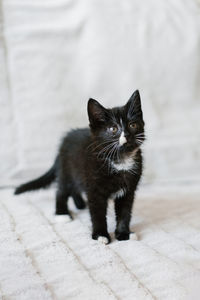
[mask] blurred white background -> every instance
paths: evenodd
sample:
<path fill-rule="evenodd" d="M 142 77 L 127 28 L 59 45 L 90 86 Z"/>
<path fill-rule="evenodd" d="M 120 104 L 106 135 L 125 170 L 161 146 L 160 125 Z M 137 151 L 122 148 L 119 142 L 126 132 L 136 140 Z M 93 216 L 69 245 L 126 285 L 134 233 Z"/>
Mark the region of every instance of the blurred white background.
<path fill-rule="evenodd" d="M 199 300 L 200 274 L 200 200 L 200 0 L 27 0 L 0 0 L 0 207 L 0 299 L 40 300 L 49 299 L 124 299 Z M 56 223 L 54 216 L 54 189 L 30 193 L 15 198 L 11 186 L 33 178 L 45 172 L 52 164 L 63 134 L 72 128 L 87 126 L 87 102 L 89 97 L 95 98 L 107 107 L 125 104 L 135 89 L 140 89 L 148 139 L 144 146 L 145 159 L 144 186 L 138 190 L 130 229 L 138 234 L 139 241 L 116 242 L 115 238 L 110 246 L 103 247 L 91 239 L 91 223 L 88 211 L 77 211 L 71 202 L 70 209 L 75 217 L 73 222 Z M 115 223 L 113 203 L 109 202 L 108 227 L 110 234 L 114 237 Z"/>
<path fill-rule="evenodd" d="M 86 109 L 88 97 L 95 98 L 107 107 L 122 105 L 126 102 L 136 88 L 140 90 L 148 139 L 145 145 L 145 169 L 144 182 L 164 182 L 187 183 L 200 180 L 200 126 L 199 122 L 200 108 L 200 2 L 196 0 L 150 0 L 146 1 L 134 0 L 104 0 L 46 0 L 2 0 L 0 6 L 0 159 L 0 179 L 2 185 L 39 175 L 52 165 L 61 137 L 70 128 L 88 126 Z"/>

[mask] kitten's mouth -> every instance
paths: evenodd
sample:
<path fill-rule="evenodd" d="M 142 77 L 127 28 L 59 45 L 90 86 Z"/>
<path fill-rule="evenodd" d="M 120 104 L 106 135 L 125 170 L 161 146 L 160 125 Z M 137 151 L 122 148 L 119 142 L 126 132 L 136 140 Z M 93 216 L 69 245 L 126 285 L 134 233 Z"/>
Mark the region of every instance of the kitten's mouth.
<path fill-rule="evenodd" d="M 119 144 L 119 150 L 123 152 L 130 152 L 139 147 L 138 146 L 135 142 L 134 144 L 130 143 L 128 143 L 128 142 L 120 146 Z"/>
<path fill-rule="evenodd" d="M 132 151 L 137 148 L 139 148 L 142 144 L 144 140 L 143 138 L 135 138 L 134 140 L 130 141 L 126 140 L 128 139 L 124 140 L 123 139 L 123 143 L 119 140 L 118 146 L 120 151 Z"/>

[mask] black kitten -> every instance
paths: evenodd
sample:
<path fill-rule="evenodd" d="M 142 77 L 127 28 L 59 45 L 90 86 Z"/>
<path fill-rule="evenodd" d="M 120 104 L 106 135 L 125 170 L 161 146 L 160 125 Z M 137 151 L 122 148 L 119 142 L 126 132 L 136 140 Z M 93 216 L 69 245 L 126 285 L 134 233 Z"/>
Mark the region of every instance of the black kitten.
<path fill-rule="evenodd" d="M 70 215 L 68 208 L 67 201 L 70 195 L 74 199 L 75 205 L 80 209 L 84 208 L 85 204 L 80 193 L 86 192 L 93 227 L 92 238 L 97 239 L 105 243 L 110 242 L 110 237 L 107 230 L 106 213 L 108 200 L 110 197 L 114 199 L 117 225 L 115 233 L 118 240 L 128 240 L 130 232 L 129 227 L 134 196 L 136 189 L 142 173 L 142 156 L 140 147 L 144 139 L 144 124 L 139 91 L 135 91 L 125 106 L 106 109 L 94 99 L 89 99 L 88 104 L 88 112 L 90 128 L 78 129 L 69 132 L 63 140 L 57 157 L 53 166 L 49 171 L 39 178 L 28 183 L 23 184 L 15 190 L 15 194 L 19 194 L 29 190 L 33 190 L 48 186 L 52 182 L 56 179 L 58 186 L 56 196 L 56 214 L 61 215 Z"/>

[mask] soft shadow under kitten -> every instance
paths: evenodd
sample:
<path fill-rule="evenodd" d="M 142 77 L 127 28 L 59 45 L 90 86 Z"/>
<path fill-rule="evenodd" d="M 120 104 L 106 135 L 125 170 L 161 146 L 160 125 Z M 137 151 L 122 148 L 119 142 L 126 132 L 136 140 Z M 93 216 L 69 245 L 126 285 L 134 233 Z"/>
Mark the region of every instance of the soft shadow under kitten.
<path fill-rule="evenodd" d="M 77 208 L 81 209 L 85 207 L 85 203 L 81 195 L 83 191 L 87 195 L 92 224 L 92 238 L 100 241 L 106 244 L 110 242 L 110 237 L 107 229 L 106 212 L 109 197 L 114 199 L 116 218 L 116 226 L 115 235 L 118 240 L 128 240 L 130 234 L 129 225 L 131 217 L 131 213 L 136 189 L 142 173 L 142 156 L 140 147 L 144 140 L 144 124 L 139 91 L 135 91 L 129 100 L 124 106 L 107 109 L 94 99 L 89 99 L 88 106 L 89 128 L 77 129 L 70 131 L 64 138 L 62 142 L 57 156 L 53 165 L 50 170 L 39 178 L 27 183 L 23 184 L 16 188 L 15 195 L 28 191 L 46 187 L 56 180 L 57 181 L 56 204 L 56 215 L 67 215 L 71 217 L 68 207 L 67 201 L 71 195 Z"/>

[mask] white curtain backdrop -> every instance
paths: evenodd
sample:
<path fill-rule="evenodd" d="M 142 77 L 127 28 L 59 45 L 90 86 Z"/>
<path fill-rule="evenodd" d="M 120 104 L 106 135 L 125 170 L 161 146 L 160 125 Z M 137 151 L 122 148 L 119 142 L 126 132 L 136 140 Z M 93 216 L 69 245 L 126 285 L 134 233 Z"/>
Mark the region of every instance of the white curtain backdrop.
<path fill-rule="evenodd" d="M 200 50 L 200 4 L 198 0 L 124 0 L 47 0 L 2 0 L 0 6 L 0 169 L 0 177 L 1 185 L 38 175 L 52 165 L 61 137 L 68 129 L 88 125 L 86 107 L 88 98 L 93 97 L 108 107 L 124 104 L 135 89 L 140 89 L 148 139 L 144 147 L 145 157 L 145 169 L 144 182 L 188 182 L 200 179 Z"/>

